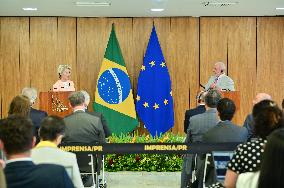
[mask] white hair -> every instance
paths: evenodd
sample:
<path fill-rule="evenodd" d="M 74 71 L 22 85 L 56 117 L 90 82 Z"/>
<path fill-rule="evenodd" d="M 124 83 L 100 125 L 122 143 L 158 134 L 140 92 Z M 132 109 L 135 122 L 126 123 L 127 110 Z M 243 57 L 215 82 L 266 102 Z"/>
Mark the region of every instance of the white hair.
<path fill-rule="evenodd" d="M 90 96 L 87 91 L 83 90 L 79 91 L 84 95 L 85 99 L 85 104 L 88 105 L 90 101 Z"/>
<path fill-rule="evenodd" d="M 57 71 L 60 76 L 64 71 L 65 70 L 67 69 L 72 70 L 71 67 L 72 66 L 66 65 L 59 65 Z"/>
<path fill-rule="evenodd" d="M 30 101 L 32 104 L 35 103 L 35 102 L 37 98 L 37 90 L 34 88 L 30 87 L 26 87 L 22 89 L 22 95 L 27 96 L 30 100 Z"/>
<path fill-rule="evenodd" d="M 224 73 L 226 71 L 226 67 L 224 63 L 222 62 L 219 62 L 215 63 L 216 66 L 217 64 Z"/>

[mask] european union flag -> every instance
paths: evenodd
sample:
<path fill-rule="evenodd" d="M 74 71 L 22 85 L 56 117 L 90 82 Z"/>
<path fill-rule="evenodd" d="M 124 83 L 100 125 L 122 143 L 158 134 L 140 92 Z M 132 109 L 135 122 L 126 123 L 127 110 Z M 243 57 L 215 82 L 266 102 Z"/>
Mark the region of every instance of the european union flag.
<path fill-rule="evenodd" d="M 158 39 L 155 28 L 155 26 L 153 26 L 146 53 L 144 57 L 144 61 L 139 75 L 138 82 L 136 102 L 136 108 L 138 115 L 152 136 L 160 136 L 160 134 L 164 133 L 174 126 L 174 121 L 173 102 L 171 86 L 171 82 L 168 70 L 165 61 Z"/>

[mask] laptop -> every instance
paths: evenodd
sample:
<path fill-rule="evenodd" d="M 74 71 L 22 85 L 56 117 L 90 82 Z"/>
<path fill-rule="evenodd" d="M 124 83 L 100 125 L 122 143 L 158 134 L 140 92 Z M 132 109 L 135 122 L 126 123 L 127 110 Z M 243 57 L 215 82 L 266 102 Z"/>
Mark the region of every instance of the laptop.
<path fill-rule="evenodd" d="M 224 182 L 225 176 L 227 170 L 227 166 L 228 162 L 232 159 L 234 152 L 232 151 L 213 151 L 212 154 L 214 162 L 216 175 L 219 182 Z"/>

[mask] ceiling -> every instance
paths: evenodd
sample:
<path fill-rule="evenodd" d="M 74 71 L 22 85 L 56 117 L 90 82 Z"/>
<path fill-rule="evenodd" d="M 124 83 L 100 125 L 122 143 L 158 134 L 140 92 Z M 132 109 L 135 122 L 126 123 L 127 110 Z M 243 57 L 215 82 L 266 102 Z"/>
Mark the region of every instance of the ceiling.
<path fill-rule="evenodd" d="M 195 17 L 204 16 L 269 16 L 284 15 L 284 10 L 276 10 L 275 7 L 284 7 L 284 0 L 203 0 L 205 1 L 199 0 L 0 0 L 0 16 L 59 16 L 82 17 L 163 17 L 186 16 L 191 16 Z M 76 2 L 105 2 L 110 3 L 110 6 L 76 6 Z M 162 8 L 165 10 L 161 12 L 153 12 L 149 10 L 152 8 Z M 24 11 L 23 8 L 37 8 L 37 11 Z M 237 3 L 235 4 L 226 4 L 228 3 Z M 217 3 L 224 3 L 222 5 Z"/>

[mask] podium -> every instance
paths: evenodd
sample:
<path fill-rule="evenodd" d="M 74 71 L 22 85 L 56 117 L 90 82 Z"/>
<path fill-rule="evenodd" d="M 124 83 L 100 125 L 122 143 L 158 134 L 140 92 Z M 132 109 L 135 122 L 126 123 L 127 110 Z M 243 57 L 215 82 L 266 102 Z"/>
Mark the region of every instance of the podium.
<path fill-rule="evenodd" d="M 70 105 L 69 104 L 68 97 L 71 92 L 55 92 L 50 91 L 46 92 L 40 92 L 39 95 L 39 109 L 42 110 L 46 111 L 48 114 L 49 115 L 56 115 L 63 118 L 68 115 L 72 113 L 72 109 Z"/>

